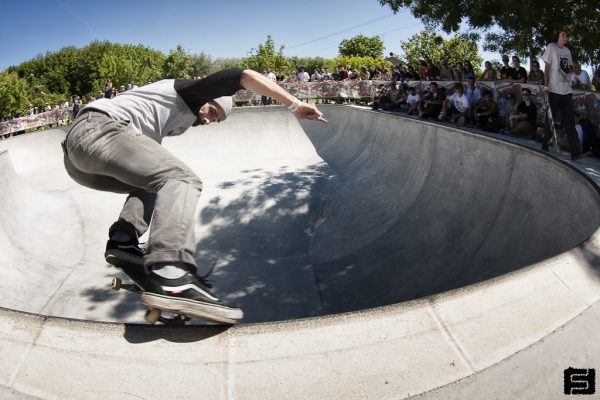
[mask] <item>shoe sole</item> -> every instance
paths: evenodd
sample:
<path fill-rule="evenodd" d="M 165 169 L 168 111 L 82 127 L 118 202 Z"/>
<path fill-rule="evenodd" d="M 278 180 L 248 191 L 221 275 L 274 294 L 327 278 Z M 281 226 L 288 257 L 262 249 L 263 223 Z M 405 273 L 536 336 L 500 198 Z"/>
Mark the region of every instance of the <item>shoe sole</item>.
<path fill-rule="evenodd" d="M 189 317 L 215 321 L 227 324 L 235 324 L 238 320 L 243 318 L 243 310 L 236 308 L 230 308 L 214 304 L 202 303 L 192 300 L 177 298 L 147 292 L 142 294 L 141 298 L 143 303 L 150 307 L 152 307 L 177 314 L 181 314 Z"/>
<path fill-rule="evenodd" d="M 122 269 L 126 271 L 130 271 L 134 273 L 146 273 L 142 257 L 136 257 L 127 252 L 116 249 L 112 249 L 104 254 L 106 262 L 114 266 Z"/>

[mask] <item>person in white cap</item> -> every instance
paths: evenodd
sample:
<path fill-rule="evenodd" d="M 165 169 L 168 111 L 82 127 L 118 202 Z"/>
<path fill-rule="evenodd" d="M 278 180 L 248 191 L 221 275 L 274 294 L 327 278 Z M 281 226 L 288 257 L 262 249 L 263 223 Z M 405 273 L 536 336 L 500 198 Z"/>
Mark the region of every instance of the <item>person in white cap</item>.
<path fill-rule="evenodd" d="M 296 117 L 327 122 L 315 105 L 301 102 L 278 85 L 255 71 L 232 68 L 215 73 L 199 80 L 163 80 L 127 91 L 112 99 L 100 99 L 82 108 L 63 142 L 64 160 L 66 171 L 76 182 L 93 189 L 129 194 L 118 219 L 110 228 L 105 257 L 107 262 L 128 272 L 147 275 L 147 292 L 143 297 L 144 302 L 150 306 L 188 312 L 216 320 L 240 320 L 243 316 L 242 310 L 224 303 L 209 291 L 210 285 L 196 274 L 194 228 L 193 223 L 196 206 L 202 189 L 202 182 L 191 169 L 160 145 L 164 137 L 183 134 L 189 127 L 224 121 L 230 115 L 232 107 L 232 95 L 242 88 L 274 98 L 289 109 Z M 150 229 L 147 249 L 143 251 L 139 246 L 138 238 Z"/>

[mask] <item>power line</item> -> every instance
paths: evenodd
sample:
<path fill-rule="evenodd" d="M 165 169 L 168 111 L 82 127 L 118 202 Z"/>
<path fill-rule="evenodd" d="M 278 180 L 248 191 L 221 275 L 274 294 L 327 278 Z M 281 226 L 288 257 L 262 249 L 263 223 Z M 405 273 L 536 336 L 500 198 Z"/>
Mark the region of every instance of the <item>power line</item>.
<path fill-rule="evenodd" d="M 309 41 L 299 44 L 295 45 L 285 48 L 286 50 L 295 48 L 299 47 L 319 41 L 332 37 L 363 26 L 388 18 L 397 14 L 393 13 L 391 13 L 384 16 L 373 19 L 351 27 L 345 29 L 325 36 Z"/>

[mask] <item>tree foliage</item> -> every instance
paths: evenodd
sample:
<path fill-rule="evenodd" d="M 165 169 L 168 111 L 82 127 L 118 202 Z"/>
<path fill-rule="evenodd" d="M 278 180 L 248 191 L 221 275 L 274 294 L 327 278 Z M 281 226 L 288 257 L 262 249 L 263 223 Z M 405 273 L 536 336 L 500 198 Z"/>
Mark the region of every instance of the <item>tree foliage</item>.
<path fill-rule="evenodd" d="M 264 71 L 268 68 L 274 71 L 287 70 L 289 65 L 288 61 L 283 54 L 284 46 L 280 46 L 279 50 L 276 50 L 275 42 L 269 34 L 264 44 L 259 44 L 258 47 L 257 54 L 251 56 L 245 59 L 242 63 L 244 67 L 249 68 L 262 73 Z"/>
<path fill-rule="evenodd" d="M 414 67 L 418 67 L 421 61 L 430 61 L 437 66 L 441 60 L 447 61 L 449 65 L 454 66 L 457 62 L 470 61 L 473 66 L 480 65 L 483 60 L 478 53 L 477 44 L 471 40 L 460 35 L 456 35 L 448 39 L 444 39 L 441 35 L 430 31 L 424 31 L 414 35 L 406 41 L 401 41 L 401 47 L 405 54 L 406 62 Z"/>
<path fill-rule="evenodd" d="M 346 39 L 341 42 L 339 46 L 339 52 L 340 56 L 354 56 L 363 57 L 382 58 L 385 46 L 381 38 L 377 35 L 372 37 L 368 37 L 363 35 L 358 35 L 350 39 Z"/>
<path fill-rule="evenodd" d="M 389 6 L 395 13 L 407 7 L 415 17 L 421 19 L 428 28 L 433 29 L 441 27 L 446 33 L 456 32 L 461 29 L 462 24 L 466 24 L 469 31 L 476 34 L 482 34 L 484 39 L 484 48 L 488 50 L 536 58 L 540 56 L 548 43 L 554 41 L 557 28 L 562 27 L 568 29 L 571 34 L 571 51 L 576 59 L 585 64 L 596 64 L 600 62 L 600 51 L 597 39 L 600 35 L 600 5 L 597 1 L 579 0 L 493 0 L 482 2 L 474 2 L 470 0 L 379 0 L 380 5 Z"/>
<path fill-rule="evenodd" d="M 0 119 L 3 120 L 9 119 L 23 112 L 27 109 L 29 102 L 29 97 L 27 87 L 27 81 L 19 78 L 18 74 L 15 72 L 3 71 L 0 75 Z"/>

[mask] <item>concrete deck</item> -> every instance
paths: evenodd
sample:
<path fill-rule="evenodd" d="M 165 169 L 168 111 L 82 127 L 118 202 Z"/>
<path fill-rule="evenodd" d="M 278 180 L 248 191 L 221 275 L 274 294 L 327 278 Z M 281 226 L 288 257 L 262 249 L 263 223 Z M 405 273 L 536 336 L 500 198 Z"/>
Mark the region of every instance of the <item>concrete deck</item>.
<path fill-rule="evenodd" d="M 181 137 L 165 140 L 165 146 L 191 166 L 206 183 L 195 227 L 198 238 L 197 260 L 206 272 L 212 265 L 217 294 L 245 309 L 246 319 L 229 330 L 212 327 L 165 328 L 140 325 L 144 312 L 136 296 L 110 291 L 110 277 L 118 274 L 101 258 L 108 227 L 117 216 L 124 196 L 97 192 L 75 185 L 63 171 L 60 142 L 66 133 L 57 129 L 0 141 L 0 181 L 0 266 L 4 273 L 0 288 L 0 347 L 4 362 L 0 368 L 0 394 L 17 398 L 122 398 L 196 398 L 200 387 L 205 398 L 405 398 L 418 395 L 476 398 L 488 378 L 496 381 L 495 391 L 480 398 L 504 398 L 502 389 L 518 388 L 521 378 L 506 372 L 527 364 L 532 377 L 546 365 L 528 354 L 571 354 L 564 364 L 555 361 L 557 381 L 547 379 L 542 398 L 562 397 L 562 371 L 576 362 L 600 364 L 600 350 L 582 348 L 584 340 L 567 345 L 570 334 L 585 337 L 597 312 L 600 295 L 600 198 L 597 187 L 600 165 L 594 158 L 575 164 L 503 140 L 398 116 L 350 107 L 321 106 L 330 123 L 299 122 L 278 107 L 237 109 L 227 123 L 195 128 Z"/>

